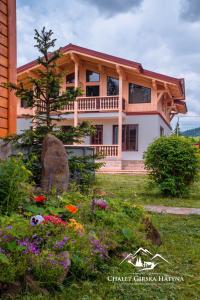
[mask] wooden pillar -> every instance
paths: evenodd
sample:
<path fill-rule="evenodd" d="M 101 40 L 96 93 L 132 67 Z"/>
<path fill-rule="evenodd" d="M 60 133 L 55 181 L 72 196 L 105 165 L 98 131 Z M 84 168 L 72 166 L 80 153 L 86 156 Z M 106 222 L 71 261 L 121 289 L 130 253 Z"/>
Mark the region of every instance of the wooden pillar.
<path fill-rule="evenodd" d="M 77 100 L 75 100 L 74 105 L 74 127 L 77 127 L 78 125 L 78 104 Z M 78 74 L 79 66 L 78 62 L 76 60 L 75 62 L 75 89 L 78 88 L 79 84 Z"/>
<path fill-rule="evenodd" d="M 76 54 L 72 52 L 71 54 L 70 52 L 70 56 L 73 62 L 74 62 L 75 68 L 75 83 L 74 85 L 75 89 L 79 87 L 79 58 Z M 78 125 L 78 104 L 77 100 L 75 100 L 74 105 L 74 127 L 77 127 Z"/>
<path fill-rule="evenodd" d="M 119 74 L 119 105 L 118 122 L 118 158 L 121 159 L 122 157 L 122 120 L 123 122 L 122 117 L 122 105 L 123 99 L 122 94 L 123 82 L 123 78 L 121 74 Z"/>

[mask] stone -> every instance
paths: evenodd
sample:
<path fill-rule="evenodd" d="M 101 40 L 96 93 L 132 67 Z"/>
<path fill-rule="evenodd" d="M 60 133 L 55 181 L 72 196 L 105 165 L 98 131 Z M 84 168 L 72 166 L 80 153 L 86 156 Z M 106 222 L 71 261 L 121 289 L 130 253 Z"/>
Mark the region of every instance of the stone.
<path fill-rule="evenodd" d="M 66 151 L 62 142 L 52 134 L 47 134 L 43 140 L 42 149 L 42 158 L 41 156 L 42 164 L 42 173 L 41 186 L 44 192 L 49 193 L 53 187 L 59 193 L 67 191 L 69 182 L 69 174 L 68 157 Z"/>

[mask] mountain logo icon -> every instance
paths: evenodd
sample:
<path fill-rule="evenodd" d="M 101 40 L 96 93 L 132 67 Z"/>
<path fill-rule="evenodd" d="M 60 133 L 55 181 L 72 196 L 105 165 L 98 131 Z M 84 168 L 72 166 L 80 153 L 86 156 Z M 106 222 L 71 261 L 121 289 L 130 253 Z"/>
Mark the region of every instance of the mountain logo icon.
<path fill-rule="evenodd" d="M 168 263 L 170 262 L 161 255 L 157 253 L 154 255 L 148 250 L 141 247 L 134 253 L 130 253 L 120 262 L 120 266 L 123 263 L 128 263 L 139 269 L 139 271 L 145 271 L 152 270 L 159 264 L 163 262 L 170 264 Z"/>

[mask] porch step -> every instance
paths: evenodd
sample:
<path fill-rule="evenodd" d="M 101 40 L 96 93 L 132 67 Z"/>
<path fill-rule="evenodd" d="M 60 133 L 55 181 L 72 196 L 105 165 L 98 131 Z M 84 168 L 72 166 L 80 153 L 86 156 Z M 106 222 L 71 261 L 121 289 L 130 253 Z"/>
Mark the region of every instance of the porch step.
<path fill-rule="evenodd" d="M 147 174 L 147 171 L 145 170 L 100 170 L 96 172 L 98 173 L 96 174 L 121 174 L 136 175 L 143 175 Z"/>
<path fill-rule="evenodd" d="M 145 170 L 144 166 L 144 162 L 141 160 L 134 160 L 136 161 L 130 160 L 122 160 L 122 170 L 130 170 L 139 171 L 143 172 Z"/>

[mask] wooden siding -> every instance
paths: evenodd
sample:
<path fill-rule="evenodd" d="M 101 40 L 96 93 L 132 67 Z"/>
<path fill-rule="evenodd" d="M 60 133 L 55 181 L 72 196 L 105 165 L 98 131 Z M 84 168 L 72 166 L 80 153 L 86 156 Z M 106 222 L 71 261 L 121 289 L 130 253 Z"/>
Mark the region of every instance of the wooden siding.
<path fill-rule="evenodd" d="M 0 0 L 0 84 L 10 82 L 16 82 L 16 0 Z M 10 92 L 6 89 L 0 86 L 0 137 L 15 133 L 16 131 L 16 97 Z"/>

